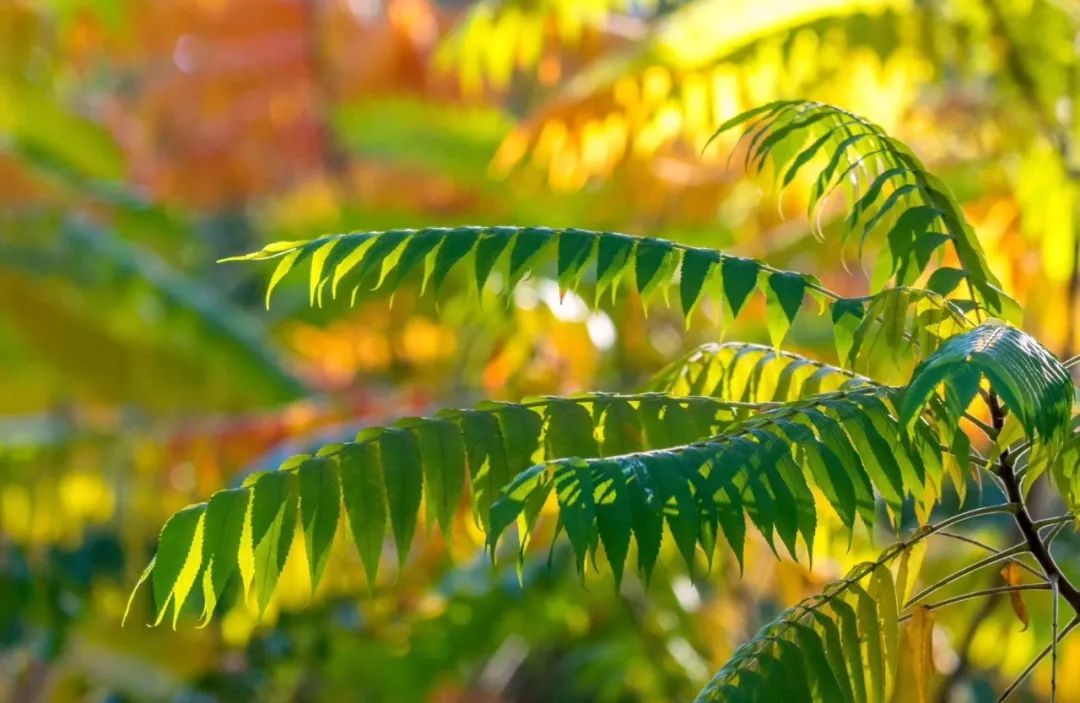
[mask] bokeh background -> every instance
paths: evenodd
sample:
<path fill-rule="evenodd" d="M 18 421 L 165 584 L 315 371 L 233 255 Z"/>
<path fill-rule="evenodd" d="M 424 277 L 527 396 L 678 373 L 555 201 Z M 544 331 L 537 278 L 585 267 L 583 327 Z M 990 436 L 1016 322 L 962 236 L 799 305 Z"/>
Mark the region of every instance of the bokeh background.
<path fill-rule="evenodd" d="M 441 224 L 537 224 L 621 231 L 705 244 L 817 274 L 833 288 L 858 293 L 866 278 L 830 236 L 819 242 L 804 214 L 810 184 L 798 180 L 781 193 L 767 178 L 746 178 L 726 136 L 702 150 L 717 125 L 740 110 L 777 98 L 823 99 L 869 117 L 908 143 L 955 190 L 1006 288 L 1024 304 L 1025 326 L 1065 359 L 1077 353 L 1080 144 L 1079 3 L 1069 0 L 70 0 L 1 0 L 0 28 L 0 701 L 42 701 L 688 701 L 738 644 L 772 616 L 885 546 L 888 534 L 848 542 L 835 525 L 823 524 L 811 571 L 752 546 L 743 575 L 731 558 L 693 578 L 668 554 L 649 588 L 629 577 L 618 594 L 602 574 L 579 582 L 563 548 L 539 549 L 518 575 L 512 564 L 492 568 L 467 520 L 450 548 L 437 532 L 422 533 L 409 562 L 368 585 L 356 555 L 341 545 L 319 593 L 309 594 L 301 555 L 292 560 L 278 597 L 261 620 L 235 594 L 210 626 L 145 627 L 149 602 L 137 596 L 126 628 L 119 625 L 129 595 L 167 515 L 290 455 L 400 416 L 527 394 L 634 389 L 679 353 L 720 337 L 765 341 L 764 310 L 753 310 L 730 329 L 699 312 L 689 326 L 660 299 L 644 314 L 637 300 L 594 301 L 560 293 L 554 280 L 536 274 L 505 305 L 480 309 L 464 278 L 450 281 L 439 299 L 404 290 L 395 297 L 309 307 L 304 277 L 286 281 L 269 311 L 263 307 L 267 268 L 214 263 L 272 242 L 352 230 Z M 934 655 L 941 701 L 989 701 L 1048 640 L 1047 599 L 1027 597 L 1033 623 L 1025 630 L 1005 598 L 964 603 L 939 616 Z M 791 348 L 834 359 L 826 321 L 809 319 L 792 331 Z M 979 548 L 944 539 L 932 543 L 923 570 L 941 575 Z M 1080 700 L 1080 640 L 1065 641 L 1061 700 Z M 1066 534 L 1055 544 L 1068 571 L 1079 573 L 1080 541 Z M 993 487 L 974 482 L 944 508 L 992 499 Z M 1038 669 L 1019 699 L 1046 700 L 1049 675 Z M 979 525 L 986 542 L 1007 543 L 1007 522 Z M 976 574 L 968 587 L 1000 584 L 998 574 Z M 825 209 L 825 231 L 843 207 Z"/>

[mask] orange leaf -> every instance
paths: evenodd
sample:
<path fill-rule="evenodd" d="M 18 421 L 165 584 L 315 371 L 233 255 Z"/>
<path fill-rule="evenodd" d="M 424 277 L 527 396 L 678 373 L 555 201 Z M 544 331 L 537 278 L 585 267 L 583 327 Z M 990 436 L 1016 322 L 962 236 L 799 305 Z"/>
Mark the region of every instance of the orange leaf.
<path fill-rule="evenodd" d="M 1027 631 L 1029 624 L 1029 616 L 1020 591 L 1014 591 L 1009 592 L 1011 604 L 1015 614 L 1022 623 L 1024 627 L 1021 631 Z M 1001 575 L 1008 585 L 1013 586 L 1018 586 L 1021 582 L 1021 568 L 1016 562 L 1010 560 L 1001 571 Z"/>

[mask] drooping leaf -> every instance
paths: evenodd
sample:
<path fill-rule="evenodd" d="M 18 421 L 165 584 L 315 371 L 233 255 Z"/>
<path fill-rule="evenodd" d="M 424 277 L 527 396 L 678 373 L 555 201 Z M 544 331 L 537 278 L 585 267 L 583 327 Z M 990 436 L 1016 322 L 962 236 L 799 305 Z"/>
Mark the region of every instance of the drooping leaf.
<path fill-rule="evenodd" d="M 342 499 L 337 462 L 324 456 L 305 460 L 298 468 L 298 476 L 300 509 L 312 590 L 317 587 L 326 565 L 330 547 L 336 532 Z"/>
<path fill-rule="evenodd" d="M 379 456 L 384 478 L 391 525 L 400 564 L 405 564 L 416 528 L 423 488 L 422 471 L 418 444 L 413 434 L 398 428 L 387 428 L 379 436 Z"/>
<path fill-rule="evenodd" d="M 766 289 L 767 313 L 767 322 L 771 341 L 775 347 L 779 347 L 784 339 L 790 326 L 802 305 L 806 287 L 805 279 L 800 275 L 787 273 L 775 273 L 768 276 Z"/>
<path fill-rule="evenodd" d="M 426 491 L 426 503 L 429 521 L 437 522 L 448 540 L 452 535 L 452 519 L 464 489 L 466 472 L 464 444 L 460 428 L 450 421 L 439 419 L 431 419 L 409 426 L 417 437 L 423 470 L 423 486 Z"/>
<path fill-rule="evenodd" d="M 1028 612 L 1022 596 L 1021 592 L 1017 590 L 1012 590 L 1009 594 L 1011 607 L 1018 620 L 1023 624 L 1022 631 L 1026 631 L 1030 625 Z M 1001 575 L 1006 584 L 1013 587 L 1020 585 L 1022 581 L 1022 572 L 1020 567 L 1015 561 L 1009 560 L 1001 571 Z"/>
<path fill-rule="evenodd" d="M 378 446 L 372 442 L 347 443 L 341 447 L 338 454 L 343 502 L 350 526 L 354 543 L 357 547 L 367 576 L 369 587 L 374 588 L 388 522 L 387 490 L 378 454 Z"/>
<path fill-rule="evenodd" d="M 176 613 L 182 609 L 190 584 L 185 589 L 183 577 L 192 555 L 198 555 L 202 546 L 195 541 L 196 533 L 205 512 L 205 505 L 188 506 L 174 515 L 163 526 L 159 539 L 159 547 L 152 574 L 152 588 L 157 614 L 155 621 L 160 623 L 171 603 Z"/>
<path fill-rule="evenodd" d="M 753 260 L 737 258 L 724 258 L 721 263 L 723 287 L 727 302 L 734 317 L 738 314 L 747 298 L 756 286 L 758 274 L 761 269 L 761 265 Z"/>
<path fill-rule="evenodd" d="M 217 492 L 208 502 L 204 522 L 202 563 L 204 569 L 203 580 L 204 617 L 208 620 L 233 573 L 237 570 L 241 539 L 247 512 L 250 489 L 240 488 Z"/>

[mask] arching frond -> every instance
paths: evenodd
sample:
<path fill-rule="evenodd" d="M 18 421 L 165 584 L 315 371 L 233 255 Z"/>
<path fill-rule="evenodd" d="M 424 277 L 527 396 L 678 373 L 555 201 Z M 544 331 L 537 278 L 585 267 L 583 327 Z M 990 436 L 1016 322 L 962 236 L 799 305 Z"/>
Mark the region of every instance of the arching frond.
<path fill-rule="evenodd" d="M 742 702 L 751 703 L 781 700 L 860 701 L 890 701 L 901 671 L 902 637 L 900 619 L 905 584 L 897 581 L 886 564 L 904 552 L 893 546 L 876 561 L 858 565 L 843 579 L 787 610 L 740 647 L 695 699 L 696 703 Z M 908 626 L 907 638 L 917 634 L 921 639 L 911 650 L 927 649 L 923 637 L 929 634 L 929 611 L 917 608 Z"/>
<path fill-rule="evenodd" d="M 987 264 L 980 243 L 946 184 L 931 174 L 907 146 L 885 133 L 880 126 L 840 108 L 817 102 L 787 99 L 758 107 L 732 118 L 718 129 L 717 134 L 745 124 L 746 160 L 749 170 L 761 170 L 769 161 L 777 179 L 785 186 L 819 157 L 826 163 L 817 173 L 810 200 L 811 218 L 836 188 L 849 188 L 852 205 L 844 224 L 843 243 L 855 240 L 861 258 L 864 243 L 872 236 L 884 245 L 871 273 L 871 287 L 877 291 L 888 285 L 909 286 L 930 272 L 927 288 L 945 297 L 962 288 L 968 300 L 1000 315 L 1008 301 Z M 944 250 L 956 259 L 960 268 L 931 268 L 931 260 Z"/>
<path fill-rule="evenodd" d="M 751 402 L 790 401 L 821 393 L 864 384 L 868 379 L 853 372 L 790 352 L 759 344 L 729 342 L 704 344 L 660 371 L 650 382 L 648 389 L 682 395 L 699 395 Z"/>
<path fill-rule="evenodd" d="M 1056 357 L 1029 335 L 1013 327 L 1001 324 L 984 324 L 969 332 L 951 337 L 931 356 L 917 368 L 903 400 L 902 413 L 905 424 L 913 423 L 937 388 L 943 387 L 943 409 L 956 422 L 977 394 L 984 379 L 1019 421 L 1029 439 L 1056 444 L 1063 440 L 1069 430 L 1075 396 L 1075 387 L 1067 370 Z"/>
<path fill-rule="evenodd" d="M 576 290 L 584 278 L 588 264 L 593 263 L 597 298 L 610 287 L 614 295 L 623 277 L 632 277 L 637 290 L 646 301 L 658 290 L 667 291 L 677 270 L 682 313 L 688 317 L 706 291 L 716 291 L 733 314 L 739 313 L 750 294 L 759 289 L 766 299 L 769 312 L 769 329 L 778 344 L 798 313 L 807 295 L 829 295 L 811 275 L 774 269 L 763 262 L 660 239 L 586 230 L 537 227 L 470 227 L 409 229 L 331 235 L 308 241 L 273 243 L 261 251 L 228 260 L 279 259 L 267 290 L 267 303 L 280 280 L 305 260 L 310 259 L 310 296 L 312 303 L 321 303 L 328 288 L 332 297 L 351 289 L 351 299 L 376 289 L 392 295 L 411 271 L 423 268 L 422 291 L 430 281 L 437 290 L 453 268 L 471 253 L 476 287 L 481 290 L 503 259 L 508 259 L 502 270 L 510 288 L 536 267 L 545 255 L 554 254 L 556 272 L 561 288 Z"/>
<path fill-rule="evenodd" d="M 408 418 L 392 426 L 363 429 L 354 441 L 324 447 L 315 456 L 295 456 L 277 470 L 251 475 L 241 487 L 217 492 L 208 503 L 194 505 L 173 516 L 162 530 L 155 560 L 147 569 L 160 621 L 172 605 L 178 614 L 194 587 L 201 587 L 205 614 L 210 615 L 227 582 L 239 569 L 247 592 L 263 607 L 273 592 L 296 533 L 302 534 L 313 588 L 318 583 L 343 509 L 370 581 L 376 578 L 385 536 L 392 533 L 400 562 L 407 558 L 423 503 L 428 523 L 438 523 L 448 539 L 452 536 L 452 519 L 466 493 L 478 522 L 487 530 L 491 505 L 512 478 L 534 464 L 572 456 L 603 457 L 684 444 L 716 435 L 748 415 L 753 406 L 700 397 L 673 397 L 659 392 L 634 395 L 597 394 L 546 398 L 520 403 L 486 403 L 473 410 L 446 410 L 431 418 Z M 245 553 L 254 560 L 245 571 Z"/>
<path fill-rule="evenodd" d="M 885 289 L 867 298 L 847 298 L 834 301 L 831 306 L 834 339 L 841 362 L 851 368 L 861 368 L 876 360 L 887 358 L 897 362 L 903 359 L 921 360 L 929 356 L 946 340 L 956 334 L 973 328 L 976 324 L 970 317 L 986 311 L 979 307 L 965 307 L 958 301 L 950 300 L 935 292 L 907 287 Z"/>
<path fill-rule="evenodd" d="M 875 491 L 896 515 L 909 495 L 922 504 L 927 485 L 938 486 L 943 464 L 938 434 L 923 420 L 910 439 L 905 439 L 893 404 L 899 400 L 895 391 L 872 387 L 837 392 L 768 408 L 712 437 L 685 445 L 591 460 L 576 452 L 573 457 L 536 465 L 515 477 L 492 509 L 491 542 L 516 520 L 526 539 L 535 525 L 536 507 L 553 491 L 558 499 L 560 521 L 576 551 L 580 567 L 599 541 L 616 576 L 621 574 L 631 536 L 637 543 L 640 570 L 648 577 L 657 556 L 664 523 L 691 569 L 698 545 L 710 560 L 721 534 L 740 561 L 744 537 L 744 513 L 771 545 L 776 535 L 794 557 L 800 535 L 809 550 L 812 546 L 817 516 L 811 485 L 818 488 L 845 525 L 852 530 L 857 517 L 872 525 Z"/>

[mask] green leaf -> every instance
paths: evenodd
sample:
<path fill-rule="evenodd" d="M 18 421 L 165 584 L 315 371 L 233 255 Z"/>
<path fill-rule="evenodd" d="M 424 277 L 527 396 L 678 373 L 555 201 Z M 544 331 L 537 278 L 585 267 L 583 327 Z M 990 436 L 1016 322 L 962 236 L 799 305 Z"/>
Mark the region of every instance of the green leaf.
<path fill-rule="evenodd" d="M 622 399 L 614 398 L 608 398 L 598 407 L 602 408 L 602 430 L 603 436 L 601 449 L 604 456 L 612 456 L 640 450 L 642 446 L 642 431 L 641 424 L 638 414 L 628 402 Z"/>
<path fill-rule="evenodd" d="M 543 228 L 531 228 L 521 229 L 518 233 L 513 245 L 510 256 L 510 286 L 515 285 L 524 275 L 528 270 L 530 264 L 539 254 L 544 247 L 551 241 L 553 234 L 551 230 Z"/>
<path fill-rule="evenodd" d="M 398 556 L 399 565 L 403 566 L 407 558 L 415 531 L 422 495 L 422 471 L 419 447 L 413 434 L 398 428 L 387 428 L 378 436 L 379 456 L 382 467 L 391 524 Z"/>
<path fill-rule="evenodd" d="M 1030 336 L 1015 328 L 998 324 L 984 324 L 968 332 L 951 337 L 936 351 L 916 368 L 904 396 L 901 411 L 902 421 L 910 428 L 921 414 L 940 383 L 947 382 L 954 388 L 968 388 L 967 395 L 972 387 L 972 369 L 976 370 L 1002 399 L 1009 411 L 1016 415 L 1029 439 L 1039 438 L 1051 444 L 1059 444 L 1068 431 L 1075 392 L 1071 376 L 1058 359 Z"/>
<path fill-rule="evenodd" d="M 487 543 L 493 554 L 499 536 L 525 512 L 530 505 L 543 504 L 553 483 L 549 479 L 549 467 L 543 463 L 532 466 L 516 475 L 492 504 L 489 515 L 490 525 L 487 531 Z M 527 527 L 531 527 L 532 520 L 527 520 Z M 534 513 L 531 517 L 536 518 Z"/>
<path fill-rule="evenodd" d="M 631 463 L 626 467 L 630 475 L 628 483 L 630 489 L 633 532 L 637 547 L 639 569 L 644 576 L 646 583 L 650 581 L 653 570 L 658 557 L 662 539 L 664 498 L 658 496 L 651 476 L 642 463 Z"/>
<path fill-rule="evenodd" d="M 597 301 L 607 287 L 616 288 L 620 277 L 627 264 L 635 243 L 634 238 L 623 235 L 616 235 L 604 236 L 599 240 L 598 247 L 596 270 L 596 295 Z"/>
<path fill-rule="evenodd" d="M 378 446 L 370 442 L 343 444 L 338 453 L 343 500 L 353 537 L 364 566 L 370 588 L 374 588 L 388 522 L 387 491 L 378 453 Z"/>
<path fill-rule="evenodd" d="M 859 637 L 857 620 L 853 607 L 842 599 L 833 599 L 830 604 L 840 623 L 840 633 L 843 653 L 850 676 L 854 703 L 868 703 L 865 678 L 865 669 L 862 656 L 862 645 Z"/>
<path fill-rule="evenodd" d="M 453 518 L 464 488 L 466 470 L 464 441 L 459 427 L 453 423 L 443 419 L 423 419 L 410 428 L 415 435 L 419 448 L 423 473 L 423 482 L 427 492 L 425 499 L 429 521 L 437 522 L 446 540 L 452 539 Z"/>
<path fill-rule="evenodd" d="M 596 514 L 591 470 L 584 462 L 573 460 L 556 465 L 554 476 L 556 494 L 560 508 L 560 518 L 575 553 L 578 573 L 583 576 L 585 560 L 593 542 Z"/>
<path fill-rule="evenodd" d="M 436 252 L 432 275 L 432 286 L 437 292 L 440 288 L 453 266 L 469 253 L 476 244 L 476 240 L 470 229 L 452 230 L 446 233 L 441 245 Z"/>
<path fill-rule="evenodd" d="M 507 462 L 508 473 L 516 473 L 534 464 L 534 456 L 539 448 L 544 422 L 540 415 L 532 409 L 516 404 L 507 403 L 496 406 L 495 414 L 498 422 L 498 428 L 502 438 Z"/>
<path fill-rule="evenodd" d="M 768 283 L 766 288 L 767 314 L 767 322 L 771 341 L 775 347 L 779 347 L 783 341 L 802 304 L 806 288 L 806 282 L 802 275 L 790 273 L 773 273 L 767 278 Z"/>
<path fill-rule="evenodd" d="M 179 613 L 183 606 L 186 592 L 181 583 L 181 576 L 191 555 L 200 555 L 201 547 L 195 540 L 196 530 L 205 512 L 205 505 L 193 505 L 183 509 L 170 517 L 163 527 L 158 540 L 158 547 L 152 577 L 152 589 L 157 611 L 155 624 L 162 620 L 170 603 L 174 605 L 174 612 Z"/>
<path fill-rule="evenodd" d="M 666 451 L 656 451 L 650 463 L 652 484 L 656 497 L 661 503 L 670 532 L 689 570 L 693 573 L 695 552 L 699 533 L 699 518 L 697 505 L 692 495 L 685 473 L 694 469 L 685 465 L 676 454 Z"/>
<path fill-rule="evenodd" d="M 851 363 L 855 331 L 865 316 L 865 310 L 863 302 L 858 299 L 839 299 L 832 304 L 832 314 L 833 332 L 839 361 Z"/>
<path fill-rule="evenodd" d="M 816 684 L 814 688 L 822 700 L 833 701 L 843 701 L 844 697 L 826 657 L 824 648 L 818 634 L 812 629 L 800 623 L 796 622 L 792 625 L 795 630 L 800 652 L 810 671 Z"/>
<path fill-rule="evenodd" d="M 637 244 L 635 252 L 635 279 L 638 290 L 644 300 L 648 300 L 659 285 L 667 283 L 663 276 L 669 267 L 669 260 L 673 253 L 671 242 L 663 239 L 642 239 Z"/>
<path fill-rule="evenodd" d="M 894 680 L 899 672 L 899 656 L 900 644 L 898 618 L 898 609 L 895 589 L 890 571 L 882 565 L 873 570 L 871 578 L 870 596 L 878 605 L 878 611 L 881 618 L 881 631 L 884 655 L 886 664 L 887 680 Z"/>
<path fill-rule="evenodd" d="M 390 291 L 396 291 L 401 285 L 408 274 L 422 262 L 428 259 L 430 254 L 443 242 L 446 236 L 444 232 L 437 231 L 419 233 L 409 238 L 398 260 L 392 270 L 388 272 L 381 286 Z"/>
<path fill-rule="evenodd" d="M 716 262 L 712 255 L 708 251 L 689 247 L 684 253 L 680 277 L 680 298 L 684 317 L 688 319 L 699 300 L 703 286 L 713 266 Z"/>
<path fill-rule="evenodd" d="M 562 231 L 558 237 L 558 280 L 562 291 L 575 288 L 583 270 L 591 255 L 597 238 L 594 233 L 584 230 L 568 229 Z"/>
<path fill-rule="evenodd" d="M 592 458 L 597 456 L 599 452 L 593 433 L 593 421 L 588 411 L 580 404 L 569 400 L 551 399 L 547 407 L 547 430 L 545 435 L 548 448 L 548 455 L 552 457 L 569 457 Z"/>
<path fill-rule="evenodd" d="M 250 488 L 238 488 L 219 491 L 213 495 L 207 505 L 204 521 L 202 562 L 203 566 L 204 621 L 209 619 L 230 578 L 237 568 L 242 533 L 247 513 Z"/>
<path fill-rule="evenodd" d="M 826 660 L 826 666 L 831 676 L 844 700 L 850 702 L 854 701 L 854 692 L 851 680 L 853 674 L 861 677 L 863 671 L 859 669 L 848 671 L 839 628 L 833 620 L 819 611 L 815 611 L 813 624 L 820 632 Z"/>
<path fill-rule="evenodd" d="M 873 292 L 883 289 L 894 274 L 899 286 L 919 279 L 936 249 L 946 244 L 969 280 L 976 303 L 994 315 L 1002 315 L 1014 302 L 1002 293 L 971 226 L 965 220 L 962 208 L 941 181 L 930 173 L 909 148 L 885 133 L 879 126 L 845 110 L 816 101 L 799 101 L 764 110 L 764 117 L 747 127 L 743 137 L 748 138 L 747 170 L 758 171 L 770 160 L 778 174 L 794 157 L 794 164 L 783 178 L 785 186 L 823 148 L 830 155 L 811 192 L 809 207 L 811 215 L 818 212 L 833 190 L 842 185 L 850 189 L 854 204 L 842 228 L 842 244 L 858 235 L 860 255 L 867 238 L 883 234 L 890 251 L 878 260 L 870 276 Z M 847 136 L 834 142 L 831 137 L 842 129 Z M 861 172 L 876 174 L 871 178 L 861 178 Z M 887 231 L 879 224 L 895 222 Z M 941 232 L 930 230 L 940 221 Z"/>
<path fill-rule="evenodd" d="M 340 240 L 331 239 L 314 250 L 311 258 L 309 290 L 309 305 L 315 305 L 317 296 L 321 306 L 321 288 L 324 281 L 323 269 L 327 259 Z"/>
<path fill-rule="evenodd" d="M 265 474 L 255 483 L 253 491 L 253 537 L 257 535 L 254 528 L 254 516 L 257 512 L 263 516 L 272 513 L 272 517 L 260 537 L 256 537 L 254 552 L 254 580 L 253 585 L 260 612 L 264 611 L 273 593 L 292 546 L 296 520 L 297 508 L 296 475 L 290 471 L 278 471 Z"/>
<path fill-rule="evenodd" d="M 475 513 L 481 525 L 485 530 L 489 530 L 489 517 L 492 503 L 498 496 L 502 488 L 509 483 L 511 477 L 508 466 L 506 453 L 497 420 L 492 414 L 476 411 L 465 411 L 460 414 L 471 478 L 472 492 Z"/>
<path fill-rule="evenodd" d="M 597 464 L 595 479 L 597 483 L 595 506 L 597 530 L 608 561 L 613 571 L 616 589 L 618 589 L 623 577 L 625 562 L 628 554 L 631 533 L 633 529 L 633 513 L 631 491 L 627 484 L 626 477 L 616 463 L 611 462 Z"/>
<path fill-rule="evenodd" d="M 414 233 L 410 230 L 390 230 L 375 237 L 371 245 L 363 250 L 363 257 L 353 270 L 344 275 L 340 274 L 345 264 L 340 265 L 335 276 L 335 284 L 347 280 L 353 287 L 351 299 L 354 303 L 358 293 L 374 290 L 383 278 L 383 267 L 387 260 L 402 244 L 409 237 Z"/>
<path fill-rule="evenodd" d="M 269 310 L 273 291 L 285 276 L 301 259 L 306 253 L 307 249 L 297 249 L 297 250 L 289 252 L 282 256 L 269 281 L 265 297 L 265 306 Z"/>
<path fill-rule="evenodd" d="M 478 293 L 482 293 L 485 285 L 496 263 L 503 252 L 514 238 L 514 231 L 510 228 L 493 228 L 476 241 L 476 249 L 474 265 L 475 271 L 475 279 Z"/>
<path fill-rule="evenodd" d="M 959 269 L 947 267 L 943 267 L 936 270 L 930 277 L 926 284 L 927 289 L 943 296 L 946 296 L 953 292 L 966 277 L 965 272 Z"/>
<path fill-rule="evenodd" d="M 760 264 L 755 260 L 733 257 L 727 257 L 722 260 L 721 268 L 724 294 L 726 298 L 733 317 L 737 316 L 746 299 L 756 286 Z"/>
<path fill-rule="evenodd" d="M 868 693 L 871 700 L 877 702 L 885 701 L 885 670 L 884 657 L 881 640 L 883 632 L 875 600 L 857 584 L 851 588 L 857 596 L 857 607 L 859 615 L 859 637 L 866 647 L 869 679 L 868 684 Z"/>
<path fill-rule="evenodd" d="M 329 458 L 320 457 L 304 461 L 298 468 L 298 473 L 300 508 L 312 591 L 316 589 L 323 573 L 340 516 L 341 490 L 336 461 Z"/>

